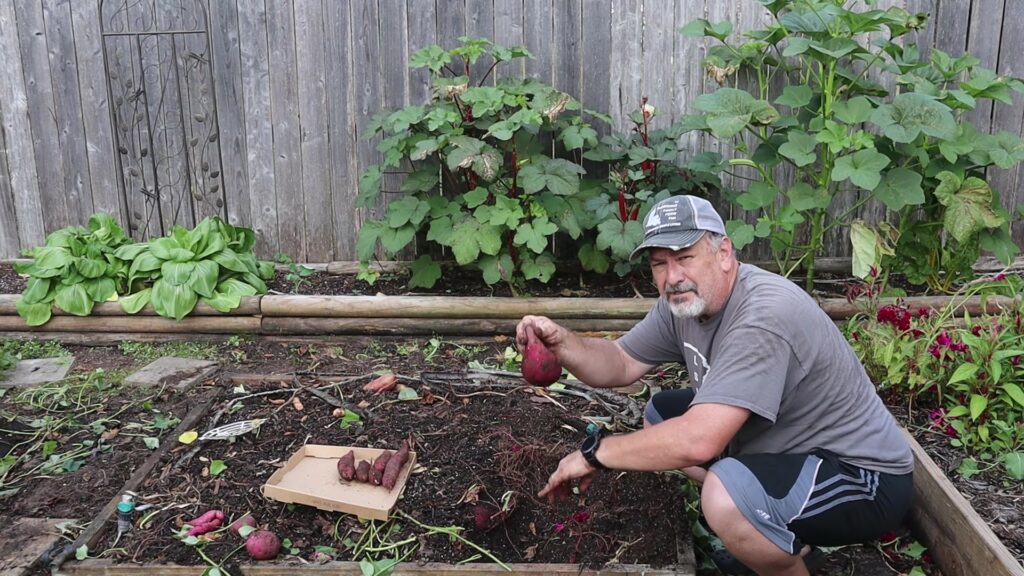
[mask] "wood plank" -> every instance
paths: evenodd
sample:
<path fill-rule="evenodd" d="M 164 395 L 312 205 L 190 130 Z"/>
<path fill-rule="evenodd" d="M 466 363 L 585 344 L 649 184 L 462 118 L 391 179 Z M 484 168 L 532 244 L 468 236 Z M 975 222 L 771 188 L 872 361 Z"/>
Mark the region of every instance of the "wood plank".
<path fill-rule="evenodd" d="M 915 459 L 914 484 L 915 504 L 911 511 L 910 520 L 923 535 L 930 551 L 945 576 L 973 576 L 981 570 L 988 576 L 1024 576 L 1024 569 L 967 501 L 912 436 L 906 433 Z"/>
<path fill-rule="evenodd" d="M 609 104 L 609 112 L 615 120 L 614 131 L 627 132 L 633 127 L 628 119 L 629 112 L 640 108 L 640 90 L 643 72 L 642 35 L 643 23 L 641 2 L 626 2 L 613 5 L 611 32 L 611 74 L 609 80 L 611 98 Z"/>
<path fill-rule="evenodd" d="M 328 72 L 325 48 L 324 16 L 322 2 L 318 0 L 297 0 L 294 4 L 296 39 L 296 54 L 298 78 L 298 100 L 301 129 L 302 189 L 304 197 L 306 248 L 305 261 L 326 262 L 334 257 L 334 220 L 330 181 L 330 156 L 328 134 L 324 128 L 328 123 L 326 84 Z M 404 67 L 398 70 L 404 75 Z"/>
<path fill-rule="evenodd" d="M 116 316 L 100 317 L 54 316 L 45 325 L 37 327 L 27 326 L 19 316 L 0 316 L 0 331 L 34 333 L 57 332 L 162 332 L 171 333 L 254 334 L 260 331 L 261 318 L 246 316 L 208 316 L 186 317 L 180 321 L 161 317 L 120 317 Z"/>
<path fill-rule="evenodd" d="M 494 7 L 493 0 L 465 0 L 465 18 L 466 36 L 473 38 L 481 38 L 493 41 L 494 37 Z M 493 62 L 486 58 L 482 58 L 470 66 L 470 75 L 473 85 L 494 85 L 493 73 L 485 78 Z"/>
<path fill-rule="evenodd" d="M 947 2 L 943 1 L 937 3 L 937 9 L 934 14 L 936 35 L 934 47 L 943 51 L 955 58 L 963 54 L 967 46 L 967 36 L 970 19 L 970 2 Z"/>
<path fill-rule="evenodd" d="M 11 178 L 6 151 L 7 149 L 4 130 L 0 130 L 0 223 L 4 223 L 0 228 L 0 258 L 9 258 L 19 255 L 20 244 L 18 238 L 17 217 L 13 192 L 11 188 Z M 3 114 L 3 107 L 0 105 L 0 118 Z"/>
<path fill-rule="evenodd" d="M 378 0 L 379 68 L 382 105 L 382 112 L 387 113 L 403 108 L 408 101 L 407 91 L 408 87 L 407 64 L 409 60 L 407 18 L 406 6 L 404 0 Z M 383 211 L 391 201 L 400 199 L 403 194 L 399 192 L 406 177 L 406 172 L 412 170 L 406 161 L 400 168 L 388 167 L 381 180 L 381 189 L 387 191 L 396 191 L 395 194 L 381 194 L 379 208 Z M 400 252 L 402 258 L 415 258 L 415 245 L 412 243 Z"/>
<path fill-rule="evenodd" d="M 47 46 L 47 38 L 41 2 L 30 0 L 17 0 L 14 4 L 14 11 L 17 17 L 17 29 L 20 41 L 22 66 L 26 90 L 32 94 L 27 99 L 29 120 L 31 124 L 32 152 L 36 158 L 58 159 L 62 156 L 57 124 L 54 120 L 56 107 Z M 47 207 L 42 216 L 47 232 L 68 226 L 70 222 L 64 187 L 64 162 L 52 161 L 39 164 L 38 180 L 41 203 Z"/>
<path fill-rule="evenodd" d="M 220 312 L 200 301 L 189 316 L 240 316 L 244 315 L 251 316 L 260 314 L 260 295 L 251 297 L 242 297 L 239 307 L 227 313 Z M 127 317 L 142 316 L 153 316 L 157 314 L 150 304 L 145 307 L 136 314 L 130 315 L 123 311 L 119 303 L 113 302 L 103 302 L 95 305 L 90 316 L 123 316 Z M 17 294 L 0 294 L 0 316 L 17 316 L 15 301 L 21 296 Z M 52 312 L 56 316 L 66 316 L 71 314 L 54 307 Z"/>
<path fill-rule="evenodd" d="M 243 98 L 238 13 L 237 4 L 233 2 L 213 2 L 209 4 L 211 53 L 213 65 L 213 95 L 216 100 L 221 160 L 221 182 L 224 193 L 228 223 L 252 228 L 252 208 L 250 202 L 246 140 L 244 125 L 245 102 Z"/>
<path fill-rule="evenodd" d="M 997 70 L 1002 31 L 1004 24 L 1004 11 L 1020 11 L 1018 5 L 1017 10 L 1012 10 L 1006 6 L 1004 0 L 973 0 L 970 7 L 970 16 L 967 40 L 967 51 L 981 61 L 981 67 Z M 963 116 L 964 120 L 973 123 L 981 133 L 988 133 L 992 125 L 993 100 L 979 100 L 977 107 Z"/>
<path fill-rule="evenodd" d="M 375 149 L 380 139 L 379 135 L 371 139 L 367 127 L 373 116 L 382 111 L 381 67 L 379 30 L 378 5 L 377 0 L 357 0 L 350 3 L 352 28 L 352 63 L 353 107 L 356 144 L 356 174 L 363 174 L 368 167 L 382 162 L 382 155 Z M 380 217 L 383 213 L 384 200 L 380 200 L 377 205 L 361 214 L 361 218 Z"/>
<path fill-rule="evenodd" d="M 673 95 L 674 100 L 671 106 L 677 119 L 683 115 L 693 113 L 692 103 L 696 97 L 703 93 L 703 86 L 705 77 L 703 62 L 706 50 L 705 40 L 676 33 L 674 37 L 673 57 L 676 67 L 674 78 Z M 685 1 L 676 3 L 674 17 L 677 27 L 681 27 L 693 20 L 704 16 L 704 7 L 702 2 Z M 701 133 L 695 131 L 683 135 L 678 142 L 681 149 L 684 161 L 701 152 L 702 140 Z"/>
<path fill-rule="evenodd" d="M 588 0 L 586 6 L 582 13 L 581 38 L 582 67 L 580 100 L 585 108 L 608 115 L 611 97 L 611 90 L 608 80 L 612 72 L 610 51 L 611 41 L 612 0 Z M 611 133 L 611 127 L 604 123 L 585 116 L 595 130 L 602 136 Z"/>
<path fill-rule="evenodd" d="M 11 2 L 0 2 L 0 54 L 9 55 L 6 72 L 0 75 L 0 120 L 4 134 L 7 171 L 9 175 L 9 184 L 13 199 L 15 219 L 3 221 L 4 226 L 17 226 L 19 244 L 24 248 L 42 244 L 45 238 L 45 228 L 42 215 L 36 159 L 32 151 L 32 131 L 27 102 L 27 94 L 22 67 L 22 58 L 18 38 L 16 14 Z"/>
<path fill-rule="evenodd" d="M 50 76 L 54 86 L 54 118 L 57 126 L 61 161 L 63 165 L 64 184 L 59 191 L 66 195 L 69 223 L 76 224 L 85 224 L 93 212 L 92 189 L 88 168 L 86 149 L 86 136 L 79 91 L 79 84 L 70 8 L 66 0 L 43 0 L 43 16 L 50 67 Z"/>
<path fill-rule="evenodd" d="M 664 129 L 672 123 L 674 115 L 671 110 L 675 107 L 674 87 L 674 75 L 683 68 L 666 55 L 673 54 L 675 38 L 678 33 L 677 29 L 684 24 L 675 22 L 675 0 L 643 0 L 644 19 L 642 33 L 642 55 L 643 69 L 641 83 L 638 87 L 641 97 L 647 97 L 657 113 L 650 123 L 651 129 Z M 751 5 L 746 12 L 754 12 L 755 8 Z"/>
<path fill-rule="evenodd" d="M 435 0 L 407 0 L 407 13 L 414 17 L 407 17 L 409 52 L 410 56 L 420 49 L 438 44 Z M 419 105 L 428 103 L 431 98 L 431 82 L 429 69 L 425 68 L 413 69 L 409 68 L 408 73 L 408 96 L 410 105 Z"/>
<path fill-rule="evenodd" d="M 1024 76 L 1024 63 L 1019 56 L 1024 53 L 1024 14 L 1019 10 L 1010 10 L 1008 4 L 1002 22 L 1002 32 L 999 52 L 1000 56 L 996 71 L 1001 75 L 1017 77 Z M 1013 214 L 1017 212 L 1017 207 L 1024 205 L 1024 190 L 1021 190 L 1021 184 L 1024 180 L 1024 164 L 1010 170 L 989 169 L 989 182 L 992 188 L 999 192 L 1002 206 Z M 993 132 L 1004 130 L 1019 136 L 1024 133 L 1024 96 L 1014 93 L 1014 105 L 996 104 L 993 110 Z M 1024 245 L 1024 220 L 1017 214 L 1011 227 L 1011 237 L 1018 246 Z"/>
<path fill-rule="evenodd" d="M 79 72 L 79 89 L 86 137 L 86 150 L 94 210 L 110 214 L 122 223 L 127 222 L 123 195 L 118 192 L 116 154 L 111 126 L 108 93 L 105 83 L 106 73 L 103 54 L 98 5 L 90 2 L 70 2 L 77 64 Z"/>
<path fill-rule="evenodd" d="M 525 63 L 525 72 L 528 77 L 536 78 L 548 84 L 552 82 L 553 59 L 552 50 L 554 32 L 553 27 L 553 10 L 552 3 L 548 0 L 524 0 L 524 44 L 534 57 Z"/>
<path fill-rule="evenodd" d="M 459 37 L 466 35 L 465 15 L 466 11 L 466 0 L 444 0 L 436 2 L 437 37 L 442 48 L 447 50 L 457 46 Z M 464 73 L 460 62 L 456 70 L 458 74 Z"/>
<path fill-rule="evenodd" d="M 518 298 L 462 297 L 456 298 L 432 296 L 327 296 L 267 295 L 259 302 L 263 317 L 311 317 L 332 318 L 355 317 L 408 318 L 498 318 L 517 319 L 528 314 L 544 315 L 553 318 L 591 318 L 640 319 L 651 309 L 656 298 L 613 298 L 591 299 L 543 298 Z"/>
<path fill-rule="evenodd" d="M 352 109 L 353 103 L 351 21 L 348 2 L 326 2 L 324 6 L 326 60 L 331 63 L 332 72 L 326 75 L 328 132 L 330 141 L 329 151 L 331 168 L 330 177 L 331 196 L 335 221 L 333 241 L 336 255 L 356 259 L 355 247 L 356 233 L 361 223 L 360 211 L 356 209 L 355 201 L 358 190 L 358 178 L 355 156 L 357 148 L 355 122 Z"/>
<path fill-rule="evenodd" d="M 553 63 L 553 75 L 552 86 L 567 93 L 574 98 L 579 99 L 582 93 L 582 62 L 581 47 L 582 25 L 582 5 L 581 0 L 564 0 L 555 3 L 553 14 L 553 29 L 559 32 L 553 35 L 552 45 Z"/>
<path fill-rule="evenodd" d="M 279 251 L 288 255 L 296 261 L 302 262 L 306 260 L 306 236 L 304 218 L 304 198 L 301 190 L 302 176 L 299 111 L 297 89 L 298 82 L 295 46 L 295 31 L 291 3 L 270 2 L 266 6 L 268 55 L 269 63 L 271 117 L 273 125 L 273 143 L 279 235 Z"/>
<path fill-rule="evenodd" d="M 456 336 L 513 334 L 520 319 L 516 318 L 479 319 L 423 318 L 319 318 L 265 317 L 263 321 L 260 333 L 264 335 L 419 335 L 424 336 L 433 335 Z M 574 331 L 625 331 L 637 323 L 635 319 L 565 319 L 558 322 L 563 326 Z M 3 330 L 3 317 L 0 317 L 0 330 Z"/>
<path fill-rule="evenodd" d="M 496 564 L 482 563 L 456 565 L 435 563 L 421 564 L 404 562 L 394 566 L 393 576 L 501 576 L 509 574 L 544 574 L 558 576 L 607 576 L 638 573 L 650 576 L 689 576 L 695 574 L 693 565 L 676 569 L 655 569 L 640 565 L 608 565 L 598 569 L 586 569 L 577 564 L 508 564 L 510 571 Z M 87 560 L 79 562 L 69 562 L 62 567 L 61 572 L 70 576 L 134 576 L 142 571 L 157 576 L 194 576 L 197 567 L 170 565 L 142 565 L 136 566 L 116 565 L 104 560 Z M 331 562 L 326 564 L 317 565 L 309 564 L 297 569 L 302 574 L 328 574 L 342 576 L 358 576 L 362 573 L 358 562 Z M 275 566 L 244 565 L 239 568 L 242 575 L 249 576 L 278 576 L 289 573 L 291 569 Z"/>
<path fill-rule="evenodd" d="M 498 45 L 506 47 L 525 46 L 524 27 L 524 11 L 523 0 L 494 0 L 494 42 Z M 521 78 L 525 77 L 526 59 L 520 59 L 516 61 L 502 64 L 495 69 L 495 80 L 506 77 Z"/>
<path fill-rule="evenodd" d="M 281 251 L 278 224 L 278 214 L 274 165 L 273 135 L 266 14 L 261 7 L 251 3 L 239 3 L 238 19 L 240 63 L 242 98 L 245 104 L 243 120 L 252 225 L 257 237 L 256 251 L 263 256 L 273 255 Z"/>

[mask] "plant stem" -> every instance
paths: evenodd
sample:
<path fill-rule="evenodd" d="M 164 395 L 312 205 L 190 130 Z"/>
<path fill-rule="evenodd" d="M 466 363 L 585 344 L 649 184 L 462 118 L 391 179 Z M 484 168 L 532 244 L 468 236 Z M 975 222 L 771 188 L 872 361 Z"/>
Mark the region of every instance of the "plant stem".
<path fill-rule="evenodd" d="M 488 551 L 469 540 L 464 538 L 457 533 L 464 529 L 456 526 L 444 527 L 437 527 L 424 524 L 400 510 L 396 509 L 399 515 L 420 527 L 428 531 L 428 533 L 444 534 L 469 546 L 491 559 L 505 570 L 511 572 L 511 568 L 501 561 Z"/>

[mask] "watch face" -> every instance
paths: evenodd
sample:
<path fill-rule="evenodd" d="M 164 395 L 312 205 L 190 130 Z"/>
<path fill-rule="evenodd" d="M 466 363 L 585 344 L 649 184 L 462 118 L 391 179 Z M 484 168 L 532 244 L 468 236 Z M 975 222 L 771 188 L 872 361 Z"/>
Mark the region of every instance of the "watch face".
<path fill-rule="evenodd" d="M 588 435 L 584 441 L 581 448 L 582 452 L 592 452 L 596 447 L 598 443 L 599 437 L 596 435 Z"/>

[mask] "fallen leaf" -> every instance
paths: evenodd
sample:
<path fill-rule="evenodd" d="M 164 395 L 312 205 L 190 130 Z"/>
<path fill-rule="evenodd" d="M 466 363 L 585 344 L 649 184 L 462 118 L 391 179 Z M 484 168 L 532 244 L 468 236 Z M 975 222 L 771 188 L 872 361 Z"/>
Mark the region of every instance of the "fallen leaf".
<path fill-rule="evenodd" d="M 281 399 L 268 399 L 268 402 L 274 405 L 283 405 L 286 401 L 287 400 Z"/>
<path fill-rule="evenodd" d="M 508 341 L 509 337 L 505 335 L 496 335 L 498 336 L 494 336 L 494 341 L 497 343 L 503 343 Z"/>
<path fill-rule="evenodd" d="M 292 405 L 295 410 L 300 412 L 304 410 L 304 406 L 298 396 L 292 397 Z"/>
<path fill-rule="evenodd" d="M 461 503 L 476 504 L 479 499 L 479 494 L 483 487 L 481 484 L 472 484 L 465 492 L 457 503 Z"/>
<path fill-rule="evenodd" d="M 536 553 L 537 545 L 534 545 L 527 548 L 524 552 L 524 559 L 528 561 L 533 559 Z"/>
<path fill-rule="evenodd" d="M 199 436 L 197 431 L 193 430 L 188 431 L 184 432 L 179 436 L 178 441 L 183 444 L 187 445 L 193 443 Z"/>
<path fill-rule="evenodd" d="M 371 404 L 366 400 L 362 400 L 357 406 L 362 409 L 368 408 L 367 407 Z"/>
<path fill-rule="evenodd" d="M 119 432 L 119 428 L 114 428 L 101 433 L 101 439 L 105 441 L 109 441 L 118 436 Z"/>

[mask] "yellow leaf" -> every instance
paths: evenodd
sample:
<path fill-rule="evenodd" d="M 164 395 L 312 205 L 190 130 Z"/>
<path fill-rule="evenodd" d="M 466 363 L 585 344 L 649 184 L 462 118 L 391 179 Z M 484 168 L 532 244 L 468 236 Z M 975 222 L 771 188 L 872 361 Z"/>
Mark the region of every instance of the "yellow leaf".
<path fill-rule="evenodd" d="M 198 433 L 194 430 L 190 430 L 181 434 L 178 439 L 180 443 L 185 444 L 190 444 L 194 442 L 198 437 Z"/>

